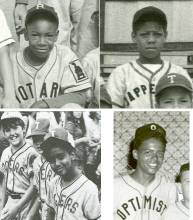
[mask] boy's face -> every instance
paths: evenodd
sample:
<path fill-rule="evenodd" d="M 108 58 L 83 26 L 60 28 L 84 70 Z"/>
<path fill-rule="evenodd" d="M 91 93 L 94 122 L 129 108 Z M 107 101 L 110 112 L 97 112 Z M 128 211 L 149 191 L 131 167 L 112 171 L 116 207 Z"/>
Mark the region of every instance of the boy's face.
<path fill-rule="evenodd" d="M 43 151 L 40 147 L 40 146 L 44 141 L 44 135 L 34 135 L 33 137 L 32 135 L 33 145 L 34 147 L 39 154 L 42 155 Z"/>
<path fill-rule="evenodd" d="M 57 174 L 64 177 L 69 175 L 73 169 L 74 168 L 73 161 L 74 155 L 67 152 L 66 151 L 65 149 L 61 149 L 60 147 L 55 147 L 49 150 L 49 152 L 50 158 L 47 158 L 49 163 L 50 163 L 51 167 L 54 171 Z"/>
<path fill-rule="evenodd" d="M 182 191 L 184 199 L 184 200 L 189 201 L 190 194 L 189 193 L 189 181 L 190 183 L 189 176 L 189 171 L 184 171 L 183 173 L 182 171 L 181 178 Z"/>
<path fill-rule="evenodd" d="M 140 25 L 136 31 L 132 33 L 132 37 L 133 41 L 137 44 L 140 55 L 140 57 L 145 59 L 152 60 L 152 63 L 154 63 L 154 60 L 158 58 L 160 58 L 160 52 L 163 47 L 164 44 L 167 36 L 167 34 L 164 30 L 162 26 L 158 23 L 153 21 L 148 21 Z"/>
<path fill-rule="evenodd" d="M 6 137 L 11 145 L 15 147 L 21 147 L 23 145 L 24 135 L 24 130 L 21 126 L 17 125 L 15 127 L 9 128 L 4 130 L 5 137 Z"/>
<path fill-rule="evenodd" d="M 192 106 L 192 97 L 189 91 L 183 88 L 179 87 L 171 87 L 166 89 L 165 89 L 158 95 L 157 102 L 158 108 L 191 108 Z"/>
<path fill-rule="evenodd" d="M 133 155 L 134 157 L 137 161 L 137 169 L 144 173 L 148 174 L 149 175 L 154 175 L 158 171 L 162 164 L 164 157 L 165 147 L 163 143 L 159 140 L 155 138 L 150 138 L 148 139 L 143 141 L 137 150 L 133 150 Z"/>
<path fill-rule="evenodd" d="M 33 22 L 27 26 L 27 32 L 25 33 L 25 37 L 29 42 L 29 46 L 31 51 L 36 57 L 41 58 L 47 58 L 49 55 L 57 39 L 58 33 L 57 26 L 56 24 L 46 20 L 38 20 Z"/>

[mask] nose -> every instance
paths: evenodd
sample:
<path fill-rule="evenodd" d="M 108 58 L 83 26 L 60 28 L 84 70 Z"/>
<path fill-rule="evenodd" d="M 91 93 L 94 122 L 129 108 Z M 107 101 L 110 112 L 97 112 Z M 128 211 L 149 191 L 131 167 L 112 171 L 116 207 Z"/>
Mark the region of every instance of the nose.
<path fill-rule="evenodd" d="M 44 45 L 46 42 L 44 35 L 43 37 L 42 35 L 39 39 L 39 43 L 40 45 Z"/>
<path fill-rule="evenodd" d="M 10 134 L 13 135 L 15 134 L 15 130 L 14 129 L 10 129 Z"/>
<path fill-rule="evenodd" d="M 59 165 L 60 165 L 60 160 L 56 158 L 55 162 L 56 166 Z"/>
<path fill-rule="evenodd" d="M 150 33 L 148 38 L 148 42 L 151 43 L 153 42 L 154 44 L 155 40 L 155 37 L 153 33 Z"/>

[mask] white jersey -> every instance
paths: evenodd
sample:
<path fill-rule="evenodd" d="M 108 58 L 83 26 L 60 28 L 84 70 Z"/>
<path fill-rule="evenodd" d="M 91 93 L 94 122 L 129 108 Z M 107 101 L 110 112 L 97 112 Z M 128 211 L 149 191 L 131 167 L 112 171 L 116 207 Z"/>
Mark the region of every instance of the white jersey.
<path fill-rule="evenodd" d="M 46 202 L 47 199 L 48 185 L 55 175 L 54 171 L 52 170 L 50 165 L 42 156 L 38 156 L 34 161 L 33 165 L 34 179 L 34 185 L 38 191 L 41 202 Z"/>
<path fill-rule="evenodd" d="M 20 105 L 20 107 L 27 108 L 37 101 L 44 99 L 54 98 L 61 94 L 75 92 L 79 92 L 85 89 L 90 88 L 89 80 L 87 75 L 82 69 L 80 62 L 76 56 L 69 48 L 62 46 L 54 46 L 46 63 L 38 69 L 34 66 L 32 66 L 26 62 L 23 54 L 25 50 L 22 50 L 13 55 L 12 61 L 13 63 L 14 76 L 14 80 L 16 92 L 16 97 Z"/>
<path fill-rule="evenodd" d="M 82 64 L 85 71 L 88 75 L 91 83 L 94 94 L 97 99 L 98 103 L 99 103 L 100 84 L 100 65 L 99 56 L 100 52 L 99 48 L 97 48 L 87 53 L 87 54 L 82 60 Z"/>
<path fill-rule="evenodd" d="M 91 182 L 88 178 L 82 175 L 76 179 L 72 184 L 66 187 L 64 185 L 60 176 L 56 176 L 51 182 L 49 189 L 47 204 L 54 209 L 55 213 L 55 220 L 79 220 L 98 219 L 100 216 L 100 208 L 98 196 L 98 190 L 95 184 Z"/>
<path fill-rule="evenodd" d="M 120 66 L 113 70 L 108 80 L 107 85 L 107 90 L 111 98 L 113 105 L 126 108 L 155 108 L 155 87 L 159 79 L 165 74 L 169 74 L 173 73 L 185 75 L 191 80 L 186 71 L 182 67 L 172 64 L 167 61 L 163 61 L 159 68 L 155 70 L 155 64 L 149 65 L 148 64 L 148 68 L 144 65 L 136 61 L 132 61 L 128 63 Z"/>
<path fill-rule="evenodd" d="M 133 178 L 128 175 L 124 175 L 126 176 L 121 176 L 115 179 L 114 192 L 114 220 L 161 220 L 161 218 L 167 208 L 169 204 L 175 203 L 176 197 L 176 188 L 175 184 L 167 181 L 165 177 L 157 176 L 154 180 L 149 186 L 145 187 L 138 183 Z"/>
<path fill-rule="evenodd" d="M 178 202 L 169 207 L 164 214 L 162 218 L 162 220 L 187 220 L 191 219 L 189 217 L 189 209 L 184 206 L 181 201 Z"/>
<path fill-rule="evenodd" d="M 3 151 L 0 163 L 0 169 L 7 177 L 6 183 L 6 187 L 8 191 L 8 194 L 24 194 L 29 187 L 30 185 L 30 178 L 32 178 L 33 174 L 33 170 L 32 168 L 34 160 L 37 156 L 37 154 L 35 150 L 32 146 L 27 143 L 25 143 L 22 147 L 15 152 L 13 154 L 12 151 L 11 146 L 10 146 Z"/>
<path fill-rule="evenodd" d="M 11 34 L 9 27 L 8 27 L 6 19 L 2 10 L 0 8 L 0 31 L 1 29 L 0 38 L 0 48 L 10 44 L 14 42 L 14 41 Z"/>

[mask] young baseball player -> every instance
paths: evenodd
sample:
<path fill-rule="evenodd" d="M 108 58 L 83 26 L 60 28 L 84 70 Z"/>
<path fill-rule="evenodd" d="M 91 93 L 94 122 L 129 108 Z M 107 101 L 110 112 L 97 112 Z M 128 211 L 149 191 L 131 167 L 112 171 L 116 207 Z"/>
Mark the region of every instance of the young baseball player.
<path fill-rule="evenodd" d="M 30 0 L 16 0 L 16 3 L 14 13 L 14 17 L 16 28 L 17 33 L 20 34 L 24 32 L 25 26 L 25 19 L 27 12 L 27 8 L 28 4 L 31 6 L 38 3 L 43 3 L 48 5 L 54 8 L 56 11 L 59 17 L 59 31 L 60 33 L 57 40 L 57 43 L 63 45 L 67 46 L 73 49 L 73 51 L 76 51 L 77 45 L 77 41 L 78 29 L 81 13 L 81 9 L 84 2 L 84 0 L 54 0 L 56 1 L 50 0 L 38 0 L 34 1 Z M 23 42 L 19 42 L 23 45 L 25 43 Z"/>
<path fill-rule="evenodd" d="M 59 220 L 70 219 L 80 219 L 78 220 L 87 219 L 98 219 L 100 216 L 100 208 L 98 196 L 98 191 L 96 185 L 89 180 L 82 174 L 81 170 L 77 168 L 74 162 L 75 157 L 74 148 L 71 144 L 68 139 L 69 135 L 64 129 L 60 128 L 53 130 L 50 136 L 45 141 L 42 145 L 43 151 L 43 155 L 50 164 L 52 168 L 57 175 L 54 179 L 52 179 L 48 189 L 48 193 L 47 204 L 48 206 L 47 211 L 46 220 L 51 219 Z"/>
<path fill-rule="evenodd" d="M 1 90 L 1 92 L 0 103 L 1 107 L 7 108 L 14 107 L 14 108 L 18 107 L 17 100 L 16 102 L 15 96 L 13 78 L 13 72 L 9 55 L 9 52 L 10 46 L 14 41 L 11 35 L 11 33 L 7 24 L 6 19 L 4 15 L 2 10 L 0 8 L 0 29 L 2 30 L 0 34 L 0 67 L 1 83 L 0 87 L 2 88 L 3 86 L 4 91 Z"/>
<path fill-rule="evenodd" d="M 108 81 L 107 86 L 107 90 L 112 99 L 112 103 L 114 107 L 126 108 L 151 108 L 155 107 L 155 87 L 158 81 L 163 75 L 171 73 L 185 75 L 189 77 L 186 71 L 180 67 L 162 59 L 160 53 L 166 40 L 167 36 L 167 19 L 165 13 L 159 9 L 155 7 L 150 6 L 141 9 L 135 13 L 132 24 L 133 31 L 132 32 L 132 39 L 137 45 L 139 53 L 139 57 L 137 60 L 129 62 L 116 68 L 111 74 Z"/>
<path fill-rule="evenodd" d="M 32 138 L 33 142 L 33 147 L 35 148 L 39 155 L 38 156 L 34 161 L 33 165 L 34 179 L 34 183 L 33 183 L 35 188 L 38 192 L 38 198 L 37 198 L 28 214 L 28 220 L 32 220 L 36 215 L 37 217 L 40 209 L 41 211 L 41 215 L 43 220 L 45 219 L 45 203 L 47 196 L 47 190 L 48 186 L 47 186 L 50 181 L 55 175 L 49 164 L 42 155 L 43 152 L 40 146 L 43 143 L 45 135 L 49 132 L 50 123 L 48 119 L 44 118 L 38 118 L 32 127 L 32 131 L 28 138 Z"/>
<path fill-rule="evenodd" d="M 0 169 L 4 176 L 4 183 L 5 188 L 3 190 L 2 202 L 1 207 L 3 207 L 3 210 L 1 210 L 1 220 L 15 219 L 22 220 L 26 219 L 28 213 L 33 202 L 33 187 L 32 183 L 33 173 L 32 168 L 34 160 L 37 156 L 36 150 L 25 141 L 24 126 L 24 122 L 22 116 L 19 112 L 4 112 L 1 118 L 1 123 L 3 131 L 10 144 L 10 146 L 3 151 L 0 163 Z"/>
<path fill-rule="evenodd" d="M 13 57 L 14 75 L 17 99 L 21 107 L 29 107 L 38 101 L 44 103 L 44 107 L 60 107 L 67 103 L 71 103 L 76 102 L 84 107 L 87 100 L 87 92 L 90 87 L 88 76 L 82 69 L 81 65 L 75 54 L 68 48 L 63 46 L 56 46 L 55 44 L 58 34 L 58 16 L 53 8 L 39 3 L 38 5 L 30 9 L 27 14 L 25 22 L 26 28 L 25 38 L 29 41 L 29 46 L 16 53 Z M 37 103 L 34 107 L 40 107 Z"/>
<path fill-rule="evenodd" d="M 168 208 L 165 213 L 162 219 L 163 220 L 169 220 L 173 219 L 182 220 L 188 220 L 189 218 L 189 205 L 190 199 L 189 184 L 190 180 L 189 171 L 189 163 L 185 163 L 187 164 L 183 164 L 180 169 L 179 179 L 181 183 L 182 190 L 183 196 L 183 200 L 181 201 L 176 202 L 176 203 Z"/>
<path fill-rule="evenodd" d="M 193 93 L 192 85 L 192 81 L 189 80 L 186 76 L 177 74 L 171 74 L 164 75 L 157 83 L 155 91 L 156 103 L 157 108 L 180 108 L 178 109 L 185 108 L 192 108 L 192 91 Z"/>
<path fill-rule="evenodd" d="M 121 175 L 115 179 L 115 185 L 114 191 L 115 195 L 114 200 L 114 219 L 119 220 L 123 220 L 127 219 L 132 220 L 139 220 L 143 219 L 154 220 L 160 220 L 163 214 L 169 205 L 175 202 L 176 198 L 176 187 L 174 183 L 171 183 L 164 177 L 156 175 L 163 162 L 166 145 L 167 142 L 166 137 L 166 131 L 159 125 L 154 123 L 150 123 L 136 129 L 135 136 L 134 140 L 132 142 L 130 152 L 132 153 L 129 158 L 129 164 L 135 170 L 129 174 Z"/>

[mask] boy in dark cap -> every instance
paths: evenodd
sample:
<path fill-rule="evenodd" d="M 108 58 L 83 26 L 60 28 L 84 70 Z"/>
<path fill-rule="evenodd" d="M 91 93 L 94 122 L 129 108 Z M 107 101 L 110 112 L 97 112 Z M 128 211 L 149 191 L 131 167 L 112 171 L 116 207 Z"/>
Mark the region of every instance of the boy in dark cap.
<path fill-rule="evenodd" d="M 192 87 L 192 83 L 189 79 L 189 77 L 177 74 L 171 74 L 173 73 L 165 75 L 158 81 L 158 83 L 156 86 L 156 90 L 155 94 L 156 98 L 156 104 L 157 108 L 192 108 L 192 91 L 193 91 Z"/>
<path fill-rule="evenodd" d="M 84 176 L 81 171 L 77 166 L 75 160 L 75 150 L 70 142 L 69 135 L 63 128 L 58 128 L 53 130 L 46 140 L 42 143 L 43 155 L 50 164 L 51 168 L 58 175 L 52 179 L 48 189 L 47 206 L 48 206 L 47 211 L 46 220 L 57 219 L 55 220 L 74 219 L 84 220 L 93 219 L 97 220 L 100 216 L 100 208 L 98 196 L 98 191 L 97 186 Z"/>
<path fill-rule="evenodd" d="M 54 8 L 43 4 L 39 4 L 28 10 L 25 22 L 26 29 L 25 36 L 26 40 L 29 41 L 29 46 L 23 49 L 16 54 L 13 55 L 14 79 L 17 99 L 21 107 L 34 107 L 38 108 L 61 107 L 68 103 L 75 103 L 83 107 L 86 105 L 87 99 L 87 93 L 90 87 L 88 76 L 82 69 L 80 62 L 75 54 L 67 47 L 55 44 L 59 34 L 58 29 L 59 20 Z"/>
<path fill-rule="evenodd" d="M 139 53 L 139 57 L 136 61 L 131 61 L 116 68 L 111 74 L 108 81 L 107 86 L 107 90 L 112 99 L 112 103 L 114 107 L 126 108 L 151 108 L 155 107 L 155 87 L 158 81 L 163 75 L 173 73 L 183 75 L 189 77 L 186 71 L 180 67 L 163 60 L 162 60 L 160 52 L 162 50 L 167 37 L 167 19 L 165 13 L 159 9 L 155 7 L 150 6 L 141 9 L 135 13 L 133 20 L 132 27 L 133 28 L 132 35 L 132 39 L 137 45 Z"/>
<path fill-rule="evenodd" d="M 131 143 L 130 147 L 128 163 L 134 170 L 129 174 L 122 175 L 118 176 L 115 180 L 114 187 L 114 193 L 115 197 L 114 204 L 114 220 L 122 220 L 126 219 L 133 220 L 139 220 L 143 219 L 154 220 L 161 220 L 163 214 L 167 208 L 169 204 L 174 203 L 176 199 L 176 187 L 174 183 L 170 183 L 166 178 L 156 174 L 162 165 L 164 157 L 165 150 L 167 142 L 166 137 L 166 132 L 164 128 L 159 125 L 154 123 L 150 123 L 136 129 L 135 136 Z"/>

